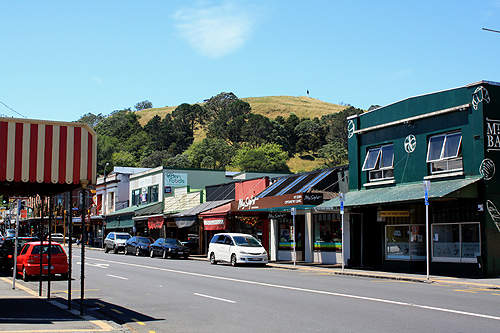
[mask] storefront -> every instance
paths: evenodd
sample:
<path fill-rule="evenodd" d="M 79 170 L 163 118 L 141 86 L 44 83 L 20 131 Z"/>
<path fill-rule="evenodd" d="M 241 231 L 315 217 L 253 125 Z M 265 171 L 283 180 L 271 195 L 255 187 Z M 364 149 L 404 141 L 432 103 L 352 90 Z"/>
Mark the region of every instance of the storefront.
<path fill-rule="evenodd" d="M 500 275 L 500 220 L 497 206 L 500 195 L 498 191 L 500 180 L 496 174 L 496 164 L 500 162 L 500 121 L 497 112 L 500 106 L 500 83 L 482 81 L 461 87 L 409 98 L 348 119 L 349 137 L 349 191 L 344 192 L 345 219 L 350 241 L 348 265 L 399 272 L 427 273 L 426 260 L 430 260 L 429 273 L 439 275 L 479 277 Z M 338 211 L 340 204 L 337 198 L 316 207 L 317 212 Z"/>

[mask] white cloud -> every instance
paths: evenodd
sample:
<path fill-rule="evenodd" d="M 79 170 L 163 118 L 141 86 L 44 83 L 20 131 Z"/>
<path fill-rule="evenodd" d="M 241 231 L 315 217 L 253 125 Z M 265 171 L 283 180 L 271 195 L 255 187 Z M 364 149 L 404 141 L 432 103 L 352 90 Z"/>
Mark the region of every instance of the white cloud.
<path fill-rule="evenodd" d="M 251 36 L 255 28 L 256 22 L 255 16 L 257 12 L 251 8 L 244 8 L 232 3 L 226 3 L 222 5 L 202 8 L 184 8 L 176 12 L 173 17 L 176 22 L 176 28 L 180 37 L 186 39 L 195 50 L 212 58 L 219 58 L 229 54 L 241 48 L 244 44 Z"/>

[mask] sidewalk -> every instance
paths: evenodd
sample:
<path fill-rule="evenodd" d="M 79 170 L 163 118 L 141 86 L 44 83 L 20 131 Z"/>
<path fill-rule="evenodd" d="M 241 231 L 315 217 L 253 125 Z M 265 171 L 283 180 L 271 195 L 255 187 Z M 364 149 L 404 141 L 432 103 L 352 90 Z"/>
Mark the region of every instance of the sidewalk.
<path fill-rule="evenodd" d="M 38 293 L 23 285 L 20 281 L 16 281 L 15 288 L 17 289 L 12 289 L 12 277 L 0 277 L 0 323 L 2 332 L 89 332 L 126 332 L 127 330 L 121 326 L 113 322 L 99 320 L 90 316 L 79 316 L 79 310 L 67 310 L 67 303 L 62 303 L 63 299 L 53 299 L 49 300 L 45 297 L 39 297 Z"/>

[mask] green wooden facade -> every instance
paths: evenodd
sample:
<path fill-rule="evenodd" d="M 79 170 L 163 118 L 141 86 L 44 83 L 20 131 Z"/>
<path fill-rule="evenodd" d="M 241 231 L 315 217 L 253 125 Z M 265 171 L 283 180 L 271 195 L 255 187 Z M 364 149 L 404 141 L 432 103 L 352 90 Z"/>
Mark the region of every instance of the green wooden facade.
<path fill-rule="evenodd" d="M 352 231 L 358 230 L 362 235 L 351 234 L 351 253 L 359 253 L 360 258 L 352 257 L 352 262 L 387 270 L 421 272 L 425 271 L 425 262 L 421 255 L 425 248 L 418 248 L 417 242 L 429 237 L 429 250 L 432 255 L 430 274 L 466 276 L 500 276 L 500 173 L 495 168 L 500 166 L 500 83 L 481 81 L 466 86 L 409 98 L 348 119 L 349 177 L 349 190 L 362 204 L 349 204 L 349 192 L 346 197 L 345 205 L 351 215 Z M 417 260 L 391 254 L 397 246 L 390 245 L 401 234 L 401 230 L 409 230 L 410 250 Z M 423 234 L 422 227 L 425 223 L 424 180 L 430 181 L 431 188 L 428 192 L 431 228 L 429 234 Z M 375 197 L 385 189 L 401 196 L 384 203 L 368 199 L 368 195 Z M 392 168 L 384 168 L 380 159 L 383 149 L 393 154 Z M 370 170 L 370 163 L 364 164 L 367 154 L 376 155 L 378 148 L 381 152 L 374 168 Z M 442 147 L 440 160 L 434 160 L 429 150 L 438 152 L 437 147 Z M 410 187 L 420 190 L 417 200 Z M 452 192 L 435 192 L 444 188 L 451 188 Z M 356 223 L 363 223 L 362 228 L 355 227 Z M 388 157 L 384 159 L 387 166 L 390 161 Z M 448 253 L 439 255 L 444 248 Z M 450 239 L 449 243 L 443 242 L 446 237 Z M 458 180 L 462 187 L 455 187 Z M 455 147 L 459 148 L 454 156 Z"/>

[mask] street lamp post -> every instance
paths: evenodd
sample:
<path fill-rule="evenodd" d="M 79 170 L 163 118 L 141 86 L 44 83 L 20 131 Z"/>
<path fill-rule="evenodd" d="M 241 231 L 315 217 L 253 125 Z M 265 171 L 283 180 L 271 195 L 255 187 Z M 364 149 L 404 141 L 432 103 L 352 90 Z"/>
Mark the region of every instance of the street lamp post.
<path fill-rule="evenodd" d="M 106 174 L 106 169 L 109 165 L 108 161 L 105 165 L 104 170 L 104 187 L 105 194 L 104 192 L 103 207 L 103 214 L 101 215 L 106 215 L 107 213 L 107 191 Z"/>

